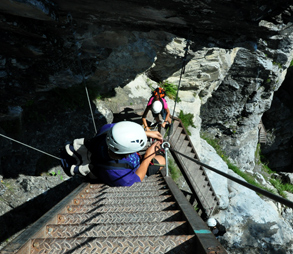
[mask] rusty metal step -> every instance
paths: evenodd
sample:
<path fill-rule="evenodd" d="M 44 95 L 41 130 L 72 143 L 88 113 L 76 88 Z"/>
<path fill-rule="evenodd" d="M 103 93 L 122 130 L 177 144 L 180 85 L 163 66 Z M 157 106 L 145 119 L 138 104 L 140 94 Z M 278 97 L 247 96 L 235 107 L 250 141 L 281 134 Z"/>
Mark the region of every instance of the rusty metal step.
<path fill-rule="evenodd" d="M 91 223 L 95 224 L 100 223 L 125 223 L 146 222 L 181 221 L 182 219 L 182 212 L 179 210 L 173 210 L 171 211 L 147 212 L 127 213 L 129 212 L 119 213 L 91 213 L 83 214 L 85 213 L 73 214 L 59 214 L 57 217 L 57 224 L 83 224 L 87 223 L 91 224 Z"/>
<path fill-rule="evenodd" d="M 165 189 L 168 187 L 164 184 L 160 185 L 161 184 L 145 184 L 139 183 L 134 185 L 130 187 L 116 187 L 102 186 L 99 184 L 92 184 L 87 186 L 82 192 L 83 193 L 98 192 L 131 192 L 139 190 L 140 191 L 149 191 L 156 190 Z"/>
<path fill-rule="evenodd" d="M 175 210 L 176 206 L 176 202 L 163 202 L 161 203 L 156 203 L 151 205 L 149 204 L 145 204 L 125 205 L 126 204 L 118 205 L 120 204 L 114 205 L 98 205 L 100 206 L 92 205 L 85 205 L 81 206 L 75 205 L 71 205 L 67 206 L 64 212 L 73 213 L 85 213 L 94 212 L 99 213 L 104 212 L 129 212 L 150 211 L 156 211 L 171 210 Z"/>
<path fill-rule="evenodd" d="M 163 195 L 161 196 L 148 196 L 143 198 L 139 197 L 119 197 L 97 198 L 74 198 L 72 201 L 72 205 L 90 205 L 111 204 L 125 204 L 144 203 L 165 202 L 175 201 L 174 200 L 171 195 Z"/>
<path fill-rule="evenodd" d="M 143 236 L 152 236 L 175 235 L 181 235 L 187 233 L 187 222 L 183 221 L 181 222 L 165 222 L 157 223 L 141 222 L 135 223 L 93 224 L 62 225 L 50 224 L 46 226 L 46 238 L 57 238 L 80 237 L 120 237 Z"/>
<path fill-rule="evenodd" d="M 31 254 L 49 253 L 52 254 L 63 254 L 68 253 L 72 254 L 103 253 L 118 253 L 122 254 L 129 253 L 133 254 L 142 253 L 158 253 L 187 254 L 194 253 L 194 247 L 196 243 L 196 239 L 195 235 L 189 235 L 173 236 L 140 237 L 129 237 L 89 238 L 46 239 L 34 239 L 31 243 Z"/>
<path fill-rule="evenodd" d="M 85 193 L 81 193 L 76 196 L 78 198 L 97 198 L 124 197 L 140 197 L 155 196 L 166 195 L 170 194 L 170 191 L 167 189 L 162 189 L 164 190 L 159 190 L 143 191 L 119 192 L 103 192 L 99 193 L 93 192 Z"/>

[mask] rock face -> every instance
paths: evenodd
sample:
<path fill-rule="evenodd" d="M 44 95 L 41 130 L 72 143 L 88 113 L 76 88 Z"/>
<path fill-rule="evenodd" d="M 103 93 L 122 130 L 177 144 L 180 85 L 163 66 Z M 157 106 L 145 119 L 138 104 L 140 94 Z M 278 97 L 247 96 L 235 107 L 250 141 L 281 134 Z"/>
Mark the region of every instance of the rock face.
<path fill-rule="evenodd" d="M 285 216 L 288 217 L 286 222 L 281 216 L 278 211 L 277 205 L 270 201 L 266 202 L 253 191 L 246 188 L 241 185 L 216 174 L 206 169 L 208 175 L 219 198 L 221 203 L 219 212 L 215 216 L 220 222 L 226 226 L 228 232 L 218 240 L 232 253 L 274 253 L 273 250 L 277 253 L 292 253 L 293 244 L 292 239 L 293 231 L 292 224 L 288 223 L 292 220 L 292 209 L 288 210 Z M 204 141 L 202 141 L 202 150 L 200 157 L 202 162 L 218 169 L 223 172 L 240 179 L 244 180 L 231 170 L 227 168 L 227 166 L 215 152 L 213 148 Z M 227 242 L 234 242 L 232 247 L 229 243 L 227 247 Z"/>
<path fill-rule="evenodd" d="M 288 70 L 288 73 L 284 82 L 278 91 L 274 95 L 274 99 L 270 109 L 264 114 L 263 121 L 267 129 L 268 135 L 268 142 L 261 147 L 262 153 L 266 156 L 269 167 L 275 171 L 292 172 L 293 165 L 292 156 L 293 135 L 292 106 L 292 79 L 293 69 L 291 66 Z"/>
<path fill-rule="evenodd" d="M 124 105 L 145 104 L 151 93 L 151 88 L 166 80 L 180 86 L 179 96 L 181 101 L 175 104 L 174 100 L 167 98 L 171 114 L 178 115 L 180 111 L 193 114 L 194 128 L 190 128 L 192 141 L 202 160 L 213 167 L 219 165 L 224 172 L 233 174 L 222 160 L 200 137 L 201 130 L 207 132 L 214 138 L 218 140 L 222 148 L 232 161 L 243 171 L 253 172 L 255 165 L 255 152 L 258 141 L 258 125 L 264 114 L 265 125 L 274 131 L 271 139 L 263 149 L 268 156 L 276 159 L 271 161 L 272 168 L 288 169 L 291 164 L 290 146 L 292 139 L 289 105 L 284 109 L 283 105 L 290 100 L 284 94 L 275 96 L 281 89 L 293 56 L 293 8 L 287 0 L 260 1 L 244 0 L 237 1 L 225 0 L 188 1 L 184 0 L 160 1 L 118 1 L 20 0 L 14 1 L 2 0 L 0 4 L 0 33 L 1 37 L 0 58 L 0 133 L 58 157 L 58 150 L 67 141 L 81 137 L 90 137 L 96 133 L 92 123 L 94 119 L 97 128 L 113 120 L 113 111 Z M 233 253 L 256 253 L 280 253 L 293 252 L 292 240 L 292 213 L 288 210 L 276 209 L 276 204 L 270 206 L 251 191 L 241 188 L 226 179 L 219 184 L 217 176 L 207 172 L 220 200 L 220 211 L 216 216 L 229 227 L 229 232 L 220 240 Z M 60 178 L 46 173 L 54 168 L 58 172 L 59 161 L 45 154 L 41 154 L 1 136 L 0 151 L 0 176 L 2 180 L 0 194 L 6 201 L 1 203 L 2 222 L 8 216 L 14 217 L 12 209 L 60 184 Z M 9 198 L 7 186 L 12 180 L 15 188 L 28 194 Z M 6 240 L 18 230 L 9 231 L 10 226 L 5 224 L 6 231 L 0 234 L 1 241 Z M 50 184 L 40 187 L 40 192 L 33 191 L 33 184 L 38 185 L 43 182 L 36 180 L 50 178 Z M 255 207 L 256 202 L 269 217 L 258 213 Z M 287 127 L 285 132 L 281 127 L 284 121 Z M 286 92 L 293 90 L 287 85 Z M 93 120 L 89 107 L 93 110 Z M 281 212 L 286 220 L 280 217 Z"/>

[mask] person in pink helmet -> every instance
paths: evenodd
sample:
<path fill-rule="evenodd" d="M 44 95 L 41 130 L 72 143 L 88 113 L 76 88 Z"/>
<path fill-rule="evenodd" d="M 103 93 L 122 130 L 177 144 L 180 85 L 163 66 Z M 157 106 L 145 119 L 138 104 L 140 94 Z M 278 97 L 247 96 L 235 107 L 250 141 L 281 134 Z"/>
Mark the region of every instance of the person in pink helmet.
<path fill-rule="evenodd" d="M 153 95 L 149 100 L 146 108 L 143 114 L 142 119 L 143 125 L 145 129 L 145 130 L 149 131 L 150 129 L 147 122 L 146 117 L 149 111 L 151 110 L 152 114 L 156 121 L 156 124 L 161 123 L 159 116 L 160 114 L 164 122 L 161 125 L 161 127 L 166 128 L 166 129 L 171 126 L 172 120 L 171 122 L 170 111 L 168 105 L 164 97 L 166 95 L 161 91 L 165 91 L 161 88 L 157 88 L 153 93 Z"/>

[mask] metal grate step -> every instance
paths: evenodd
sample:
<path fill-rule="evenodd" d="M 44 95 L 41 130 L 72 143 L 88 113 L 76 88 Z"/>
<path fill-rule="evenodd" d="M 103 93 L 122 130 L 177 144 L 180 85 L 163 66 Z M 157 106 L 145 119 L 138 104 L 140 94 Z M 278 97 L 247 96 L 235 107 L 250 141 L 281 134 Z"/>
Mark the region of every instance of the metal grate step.
<path fill-rule="evenodd" d="M 101 192 L 101 193 L 106 192 L 131 192 L 139 190 L 140 191 L 149 191 L 156 190 L 165 189 L 168 187 L 164 184 L 145 184 L 142 183 L 138 184 L 134 184 L 133 186 L 129 187 L 108 187 L 100 186 L 100 184 L 92 184 L 87 187 L 87 189 L 86 187 L 82 193 Z"/>
<path fill-rule="evenodd" d="M 164 195 L 160 196 L 148 196 L 143 198 L 139 197 L 122 197 L 118 198 L 118 197 L 98 198 L 77 198 L 73 199 L 72 204 L 73 205 L 90 205 L 111 204 L 124 204 L 145 203 L 166 202 L 174 201 L 174 200 L 171 195 Z"/>
<path fill-rule="evenodd" d="M 119 213 L 91 213 L 83 214 L 85 213 L 77 214 L 59 214 L 57 220 L 57 224 L 83 224 L 87 223 L 91 224 L 104 223 L 125 223 L 146 222 L 181 221 L 182 219 L 182 215 L 181 211 L 177 210 L 171 211 L 148 212 L 128 213 L 130 212 Z"/>
<path fill-rule="evenodd" d="M 43 253 L 58 254 L 63 254 L 67 253 L 76 254 L 99 253 L 118 253 L 122 254 L 129 253 L 133 254 L 140 253 L 160 253 L 187 254 L 194 253 L 194 246 L 196 243 L 196 237 L 193 235 L 182 235 L 180 236 L 167 236 L 145 237 L 124 237 L 94 238 L 77 238 L 57 239 L 59 238 L 51 239 L 34 239 L 31 244 L 31 254 L 39 254 Z"/>
<path fill-rule="evenodd" d="M 168 189 L 164 189 L 162 190 L 158 190 L 142 191 L 136 192 L 138 191 L 124 192 L 101 192 L 95 193 L 97 192 L 86 193 L 82 193 L 77 196 L 77 197 L 84 198 L 97 198 L 124 197 L 142 197 L 155 196 L 166 195 L 170 194 L 170 191 Z"/>
<path fill-rule="evenodd" d="M 80 237 L 118 237 L 151 236 L 176 235 L 181 235 L 186 233 L 187 227 L 187 222 L 163 222 L 159 223 L 153 222 L 139 222 L 137 223 L 131 223 L 97 224 L 90 224 L 68 225 L 60 225 L 52 224 L 47 225 L 45 238 L 57 238 Z"/>
<path fill-rule="evenodd" d="M 94 205 L 83 205 L 85 206 L 68 205 L 66 211 L 69 213 L 85 213 L 94 212 L 99 213 L 104 212 L 129 212 L 150 211 L 156 211 L 171 210 L 175 210 L 176 206 L 176 202 L 164 202 L 162 203 L 156 203 L 151 205 L 147 204 L 143 204 L 127 205 L 123 204 L 109 205 L 102 205 L 98 206 Z"/>

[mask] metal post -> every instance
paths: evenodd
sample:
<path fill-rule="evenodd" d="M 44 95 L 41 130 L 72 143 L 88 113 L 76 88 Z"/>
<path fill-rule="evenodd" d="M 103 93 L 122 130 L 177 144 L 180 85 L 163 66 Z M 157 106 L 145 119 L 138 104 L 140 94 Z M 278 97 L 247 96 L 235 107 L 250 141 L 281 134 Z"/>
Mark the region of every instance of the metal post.
<path fill-rule="evenodd" d="M 170 146 L 169 142 L 164 142 L 163 144 L 162 142 L 162 147 L 165 151 L 165 160 L 166 172 L 166 176 L 169 176 L 168 163 L 168 161 L 167 154 L 170 147 Z"/>

